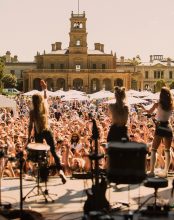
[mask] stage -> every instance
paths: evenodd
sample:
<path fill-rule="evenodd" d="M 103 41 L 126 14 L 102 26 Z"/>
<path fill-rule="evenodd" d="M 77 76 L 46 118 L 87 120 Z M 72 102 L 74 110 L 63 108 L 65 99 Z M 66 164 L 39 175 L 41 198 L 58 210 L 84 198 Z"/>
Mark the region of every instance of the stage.
<path fill-rule="evenodd" d="M 51 201 L 46 204 L 42 195 L 37 197 L 27 198 L 24 202 L 24 208 L 39 212 L 47 219 L 65 220 L 76 219 L 82 219 L 83 213 L 83 206 L 86 199 L 85 189 L 90 188 L 91 186 L 91 181 L 89 180 L 74 179 L 68 178 L 67 184 L 63 185 L 59 177 L 50 177 L 48 183 L 48 191 L 54 202 L 53 204 Z M 138 199 L 140 194 L 140 203 L 146 200 L 149 196 L 153 194 L 154 190 L 150 188 L 144 187 L 141 183 L 141 186 L 137 185 L 130 185 L 130 190 L 129 194 L 127 185 L 118 185 L 116 188 L 115 184 L 111 184 L 107 189 L 106 196 L 111 205 L 116 208 L 119 206 L 117 202 L 130 202 L 130 210 L 136 210 L 138 206 L 137 205 Z M 13 209 L 19 209 L 20 194 L 19 179 L 7 178 L 2 179 L 2 202 L 11 202 Z M 173 196 L 171 199 L 171 193 L 172 183 L 173 177 L 168 177 L 169 185 L 167 188 L 159 189 L 159 195 L 162 196 L 164 202 L 170 201 L 170 204 L 174 204 Z M 27 180 L 23 179 L 23 197 L 36 185 L 36 182 L 32 180 Z M 58 195 L 51 195 L 53 193 Z M 128 208 L 125 206 L 124 210 Z M 33 193 L 29 195 L 34 195 Z M 33 192 L 37 192 L 36 190 Z"/>

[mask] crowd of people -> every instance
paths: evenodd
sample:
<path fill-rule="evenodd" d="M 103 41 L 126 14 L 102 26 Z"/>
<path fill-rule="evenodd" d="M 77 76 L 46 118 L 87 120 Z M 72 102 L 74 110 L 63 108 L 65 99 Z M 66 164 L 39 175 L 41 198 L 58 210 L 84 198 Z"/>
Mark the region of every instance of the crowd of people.
<path fill-rule="evenodd" d="M 150 176 L 154 176 L 155 168 L 164 171 L 158 175 L 167 176 L 168 170 L 173 170 L 174 164 L 174 142 L 172 132 L 174 128 L 174 121 L 172 97 L 168 88 L 162 88 L 159 102 L 153 106 L 149 111 L 146 106 L 138 105 L 127 106 L 125 102 L 125 89 L 116 87 L 115 91 L 116 103 L 109 106 L 101 100 L 83 101 L 74 100 L 66 102 L 62 101 L 60 97 L 48 97 L 40 98 L 42 96 L 37 94 L 32 97 L 28 97 L 21 95 L 15 97 L 17 105 L 17 115 L 14 116 L 11 109 L 5 108 L 0 108 L 0 163 L 3 176 L 15 177 L 19 175 L 19 166 L 18 153 L 22 151 L 25 162 L 23 168 L 23 173 L 27 176 L 33 176 L 35 171 L 35 164 L 28 156 L 29 152 L 28 143 L 32 141 L 41 142 L 46 142 L 50 147 L 50 151 L 48 159 L 49 167 L 53 167 L 50 171 L 51 175 L 60 175 L 63 183 L 67 182 L 65 176 L 68 176 L 75 172 L 90 172 L 91 168 L 91 162 L 88 155 L 94 150 L 94 146 L 92 142 L 92 124 L 91 119 L 95 119 L 99 131 L 98 150 L 105 156 L 98 162 L 101 169 L 107 169 L 107 143 L 112 140 L 121 141 L 122 138 L 126 138 L 129 141 L 141 142 L 146 144 L 148 149 L 147 159 L 147 170 Z M 45 101 L 44 98 L 47 100 L 47 107 L 43 107 Z M 152 114 L 157 108 L 157 114 Z M 170 98 L 166 102 L 166 97 Z M 163 92 L 165 94 L 162 98 Z M 54 169 L 54 163 L 56 168 Z"/>

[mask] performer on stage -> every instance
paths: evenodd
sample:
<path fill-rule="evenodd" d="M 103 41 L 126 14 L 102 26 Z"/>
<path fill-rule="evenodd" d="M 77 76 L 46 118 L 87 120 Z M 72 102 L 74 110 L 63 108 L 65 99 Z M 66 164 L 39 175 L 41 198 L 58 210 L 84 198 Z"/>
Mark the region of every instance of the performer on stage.
<path fill-rule="evenodd" d="M 38 143 L 43 143 L 44 139 L 50 147 L 50 150 L 52 155 L 54 158 L 56 165 L 57 168 L 59 172 L 59 174 L 63 184 L 67 183 L 66 182 L 66 178 L 62 169 L 62 167 L 60 163 L 60 160 L 55 151 L 55 148 L 54 141 L 52 133 L 49 128 L 48 121 L 48 110 L 45 105 L 43 97 L 39 94 L 36 94 L 32 96 L 32 100 L 33 108 L 30 112 L 29 131 L 29 136 L 27 137 L 31 138 L 31 136 L 34 136 L 35 142 Z M 47 96 L 46 93 L 47 85 L 42 79 L 41 84 L 41 85 L 44 90 L 44 97 L 46 100 Z M 34 135 L 33 133 L 34 131 Z"/>
<path fill-rule="evenodd" d="M 127 140 L 129 140 L 127 132 L 127 124 L 129 112 L 129 108 L 128 107 L 125 103 L 124 101 L 126 97 L 125 90 L 125 88 L 116 86 L 118 87 L 115 87 L 115 94 L 116 102 L 115 104 L 111 104 L 110 103 L 109 108 L 112 118 L 112 124 L 109 131 L 107 139 L 107 142 L 114 141 L 122 141 L 123 138 Z"/>
<path fill-rule="evenodd" d="M 163 172 L 158 174 L 158 176 L 163 177 L 167 177 L 168 171 L 170 164 L 170 149 L 173 136 L 171 125 L 170 126 L 169 120 L 173 110 L 173 99 L 169 89 L 166 87 L 162 87 L 160 94 L 160 97 L 158 103 L 155 103 L 152 107 L 152 108 L 148 110 L 146 109 L 142 106 L 143 110 L 144 110 L 150 114 L 156 109 L 157 109 L 157 118 L 155 135 L 153 140 L 151 153 L 150 164 L 150 171 L 147 175 L 152 177 L 155 175 L 154 172 L 156 160 L 156 153 L 159 146 L 162 140 L 165 146 L 165 166 Z"/>

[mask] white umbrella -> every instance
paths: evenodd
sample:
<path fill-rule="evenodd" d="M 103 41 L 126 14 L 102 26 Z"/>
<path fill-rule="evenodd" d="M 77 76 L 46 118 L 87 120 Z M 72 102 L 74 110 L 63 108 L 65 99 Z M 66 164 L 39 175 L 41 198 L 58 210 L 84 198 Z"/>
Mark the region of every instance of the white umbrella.
<path fill-rule="evenodd" d="M 152 93 L 142 99 L 156 100 L 160 99 L 159 98 L 160 92 L 156 92 L 158 93 L 153 94 L 155 93 Z"/>
<path fill-rule="evenodd" d="M 128 90 L 127 92 L 126 90 L 126 95 L 129 96 L 140 96 L 141 92 L 140 92 L 136 90 Z"/>
<path fill-rule="evenodd" d="M 67 95 L 66 94 L 66 92 L 62 90 L 58 90 L 54 92 L 56 96 L 60 96 L 59 97 Z"/>
<path fill-rule="evenodd" d="M 67 91 L 65 95 L 80 95 L 84 94 L 84 92 L 75 90 L 70 90 L 68 91 Z"/>
<path fill-rule="evenodd" d="M 128 105 L 138 104 L 142 103 L 146 103 L 148 102 L 140 98 L 131 97 L 130 96 L 127 100 Z M 116 102 L 115 99 L 110 99 L 112 100 L 109 100 L 103 103 L 111 104 Z"/>
<path fill-rule="evenodd" d="M 48 90 L 46 92 L 47 96 L 52 97 L 56 97 L 58 95 L 54 94 L 56 93 Z M 43 95 L 44 95 L 44 91 L 39 92 Z"/>
<path fill-rule="evenodd" d="M 99 99 L 110 98 L 114 98 L 114 93 L 113 93 L 109 91 L 102 90 L 100 91 L 89 95 L 90 97 L 90 99 Z"/>
<path fill-rule="evenodd" d="M 41 92 L 37 90 L 32 90 L 30 91 L 25 93 L 22 95 L 29 96 L 34 96 L 32 95 L 37 94 Z"/>
<path fill-rule="evenodd" d="M 73 94 L 75 95 L 67 95 L 60 100 L 65 101 L 70 101 L 75 100 L 82 101 L 89 100 L 89 98 L 87 96 L 83 95 L 77 95 Z"/>

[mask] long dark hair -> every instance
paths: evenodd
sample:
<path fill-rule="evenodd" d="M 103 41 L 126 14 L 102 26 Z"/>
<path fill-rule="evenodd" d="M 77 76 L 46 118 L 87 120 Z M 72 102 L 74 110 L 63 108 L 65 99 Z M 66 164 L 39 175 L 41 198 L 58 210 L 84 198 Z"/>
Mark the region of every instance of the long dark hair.
<path fill-rule="evenodd" d="M 167 87 L 162 87 L 160 94 L 160 96 L 159 103 L 162 109 L 166 111 L 169 111 L 173 109 L 173 100 L 172 95 L 170 91 Z"/>

